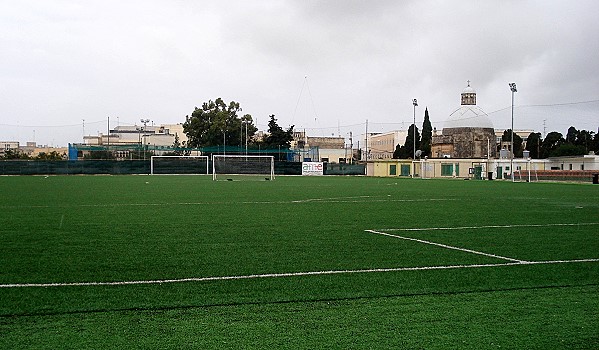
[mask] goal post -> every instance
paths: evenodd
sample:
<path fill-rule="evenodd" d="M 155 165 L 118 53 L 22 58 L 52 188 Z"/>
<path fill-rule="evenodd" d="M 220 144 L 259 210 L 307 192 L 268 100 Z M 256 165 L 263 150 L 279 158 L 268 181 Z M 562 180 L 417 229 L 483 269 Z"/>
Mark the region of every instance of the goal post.
<path fill-rule="evenodd" d="M 230 180 L 274 180 L 274 156 L 256 155 L 212 155 L 212 167 L 213 180 L 219 180 L 223 179 Z"/>
<path fill-rule="evenodd" d="M 151 157 L 150 170 L 151 175 L 159 174 L 172 175 L 176 174 L 193 175 L 205 175 L 209 174 L 209 156 L 175 156 L 159 155 Z"/>

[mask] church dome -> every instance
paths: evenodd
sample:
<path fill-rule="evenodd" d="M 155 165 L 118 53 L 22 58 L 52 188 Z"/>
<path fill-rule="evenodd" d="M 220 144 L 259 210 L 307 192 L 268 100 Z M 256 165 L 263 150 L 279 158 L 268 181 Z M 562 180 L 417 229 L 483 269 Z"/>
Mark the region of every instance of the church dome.
<path fill-rule="evenodd" d="M 479 107 L 475 105 L 462 105 L 462 106 L 450 114 L 449 118 L 445 121 L 444 128 L 494 128 L 492 121 L 484 111 Z"/>
<path fill-rule="evenodd" d="M 469 85 L 461 92 L 464 93 L 476 93 L 476 91 Z"/>
<path fill-rule="evenodd" d="M 452 113 L 450 115 L 448 119 L 445 123 L 444 128 L 488 128 L 493 129 L 493 123 L 489 117 L 481 108 L 476 105 L 476 92 L 470 85 L 470 81 L 468 81 L 468 85 L 464 89 L 461 94 L 461 106 Z"/>

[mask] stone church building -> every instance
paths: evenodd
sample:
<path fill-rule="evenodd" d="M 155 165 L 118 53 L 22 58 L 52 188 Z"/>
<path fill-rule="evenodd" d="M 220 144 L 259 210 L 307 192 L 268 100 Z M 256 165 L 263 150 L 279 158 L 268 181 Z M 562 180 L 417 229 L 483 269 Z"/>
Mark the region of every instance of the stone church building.
<path fill-rule="evenodd" d="M 481 108 L 476 105 L 476 92 L 470 85 L 470 81 L 468 81 L 468 86 L 461 92 L 461 106 L 451 114 L 445 124 L 440 135 L 434 129 L 431 145 L 431 158 L 495 158 L 497 153 L 495 143 L 495 134 L 493 124 L 489 117 Z"/>

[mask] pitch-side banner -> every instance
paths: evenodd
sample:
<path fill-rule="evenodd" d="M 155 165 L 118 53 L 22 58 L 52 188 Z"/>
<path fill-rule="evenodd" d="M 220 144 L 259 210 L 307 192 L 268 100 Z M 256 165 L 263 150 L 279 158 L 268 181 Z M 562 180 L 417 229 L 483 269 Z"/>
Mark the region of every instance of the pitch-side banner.
<path fill-rule="evenodd" d="M 302 175 L 305 176 L 322 176 L 323 174 L 324 167 L 323 162 L 303 162 L 302 165 Z"/>

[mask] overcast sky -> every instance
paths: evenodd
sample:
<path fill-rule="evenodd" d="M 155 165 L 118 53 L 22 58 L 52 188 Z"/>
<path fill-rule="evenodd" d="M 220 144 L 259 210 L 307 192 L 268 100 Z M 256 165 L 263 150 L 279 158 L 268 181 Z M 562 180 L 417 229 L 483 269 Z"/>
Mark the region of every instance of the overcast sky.
<path fill-rule="evenodd" d="M 511 93 L 507 83 L 515 81 L 519 89 L 515 96 L 515 128 L 565 132 L 569 126 L 596 131 L 599 124 L 599 1 L 508 1 L 374 1 L 309 1 L 305 0 L 241 1 L 136 1 L 0 0 L 0 141 L 28 141 L 63 146 L 70 142 L 82 142 L 83 134 L 106 133 L 108 116 L 111 126 L 139 123 L 145 117 L 157 124 L 182 123 L 196 106 L 219 97 L 240 102 L 243 112 L 251 114 L 263 130 L 270 114 L 275 114 L 281 127 L 295 126 L 313 135 L 347 135 L 365 132 L 365 120 L 369 119 L 369 131 L 389 131 L 408 127 L 413 118 L 412 98 L 418 98 L 417 123 L 420 127 L 426 106 L 437 130 L 459 105 L 461 92 L 469 80 L 478 94 L 478 105 L 490 115 L 496 129 L 511 127 Z"/>

